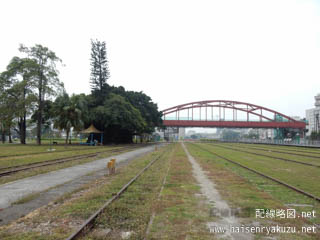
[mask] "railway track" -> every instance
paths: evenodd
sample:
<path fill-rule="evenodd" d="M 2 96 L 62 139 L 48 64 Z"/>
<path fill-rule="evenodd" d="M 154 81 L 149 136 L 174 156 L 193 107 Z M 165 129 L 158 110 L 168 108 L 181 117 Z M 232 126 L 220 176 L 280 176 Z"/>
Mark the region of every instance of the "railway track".
<path fill-rule="evenodd" d="M 304 191 L 291 185 L 284 182 L 280 180 L 267 175 L 256 170 L 248 167 L 244 165 L 232 160 L 227 158 L 200 146 L 197 144 L 192 144 L 202 150 L 207 152 L 220 158 L 233 164 L 250 171 L 255 173 L 263 177 L 273 181 L 284 186 L 301 194 L 320 202 L 320 197 L 318 197 L 310 193 Z"/>
<path fill-rule="evenodd" d="M 136 175 L 127 183 L 114 195 L 106 201 L 104 205 L 87 219 L 78 229 L 67 238 L 67 240 L 73 240 L 77 239 L 82 236 L 83 236 L 91 230 L 94 226 L 95 220 L 103 213 L 106 208 L 120 197 L 129 187 L 131 185 L 147 170 L 157 161 L 164 155 L 165 151 L 164 150 L 161 154 L 156 157 Z"/>
<path fill-rule="evenodd" d="M 288 152 L 286 151 L 282 151 L 271 149 L 255 147 L 246 147 L 246 149 L 259 150 L 269 152 L 271 152 L 285 154 L 297 156 L 299 156 L 311 158 L 320 159 L 320 158 L 319 154 L 318 156 L 313 156 L 304 154 Z M 241 147 L 243 146 L 238 146 Z"/>
<path fill-rule="evenodd" d="M 120 149 L 111 149 L 102 151 L 98 151 L 98 152 L 81 155 L 74 156 L 70 157 L 61 158 L 50 160 L 40 162 L 25 164 L 26 165 L 15 166 L 3 168 L 0 169 L 0 177 L 1 177 L 13 174 L 19 172 L 37 168 L 53 165 L 67 162 L 71 161 L 78 160 L 90 157 L 95 157 L 97 156 L 101 153 L 109 152 L 114 153 L 118 153 L 124 151 L 122 150 L 134 149 L 139 147 L 134 147 L 128 148 L 124 147 Z"/>
<path fill-rule="evenodd" d="M 307 153 L 316 154 L 320 154 L 320 147 L 305 146 L 293 145 L 276 144 L 260 143 L 243 142 L 227 141 L 219 141 L 222 143 L 230 143 L 235 144 L 235 143 L 239 144 L 254 145 L 259 145 L 263 147 L 271 147 L 280 148 L 278 147 L 285 148 L 289 151 Z M 297 149 L 295 148 L 299 148 L 299 150 Z M 303 149 L 305 150 L 302 150 Z"/>
<path fill-rule="evenodd" d="M 279 146 L 274 145 L 268 146 L 254 146 L 255 144 L 241 143 L 230 143 L 232 144 L 236 144 L 239 146 L 251 146 L 248 148 L 265 149 L 263 150 L 279 151 L 288 153 L 293 154 L 301 153 L 308 154 L 314 154 L 312 155 L 306 155 L 312 157 L 320 158 L 319 155 L 320 155 L 320 151 L 313 151 L 301 150 L 286 148 L 285 146 L 283 147 L 279 145 Z M 317 155 L 318 156 L 313 156 L 313 155 Z M 256 144 L 256 145 L 260 145 L 258 144 Z M 278 149 L 282 148 L 281 149 L 281 150 Z"/>
<path fill-rule="evenodd" d="M 272 156 L 264 154 L 252 152 L 239 149 L 225 146 L 220 145 L 216 144 L 211 144 L 218 147 L 232 150 L 245 153 L 251 154 L 253 155 L 266 157 L 275 159 L 284 161 L 291 162 L 295 163 L 309 166 L 316 167 L 320 168 L 320 165 L 318 165 L 310 163 L 303 162 L 290 159 L 279 157 Z"/>
<path fill-rule="evenodd" d="M 0 159 L 7 158 L 15 157 L 26 156 L 40 155 L 45 154 L 52 154 L 54 152 L 53 151 L 48 151 L 44 152 L 35 152 L 18 154 L 4 155 L 0 156 Z M 85 148 L 72 149 L 62 150 L 54 151 L 55 154 L 56 153 L 60 153 L 74 151 L 79 151 L 94 150 L 94 148 L 92 147 L 83 147 Z M 98 148 L 102 148 L 104 147 L 100 147 Z"/>

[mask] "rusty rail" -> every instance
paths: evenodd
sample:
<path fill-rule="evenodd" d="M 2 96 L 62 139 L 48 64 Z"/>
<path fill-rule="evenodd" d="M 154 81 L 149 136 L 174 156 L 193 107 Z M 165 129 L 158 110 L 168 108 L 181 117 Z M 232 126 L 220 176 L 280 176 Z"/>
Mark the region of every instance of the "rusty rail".
<path fill-rule="evenodd" d="M 276 159 L 289 162 L 293 162 L 299 164 L 306 165 L 314 167 L 319 167 L 320 169 L 320 165 L 318 165 L 310 163 L 302 162 L 285 158 L 277 157 L 263 154 L 251 152 L 249 151 L 242 150 L 235 148 L 224 146 L 223 146 L 216 144 L 211 144 L 218 147 L 232 150 L 236 151 L 250 154 L 260 156 Z"/>
<path fill-rule="evenodd" d="M 50 160 L 39 162 L 31 163 L 18 166 L 17 166 L 2 168 L 0 170 L 6 170 L 1 172 L 0 173 L 0 177 L 13 174 L 19 172 L 42 167 L 47 166 L 63 163 L 71 161 L 78 160 L 90 157 L 95 157 L 99 155 L 97 154 L 108 152 L 117 153 L 130 148 L 122 147 L 124 148 L 118 149 L 111 150 L 113 149 L 111 149 L 103 151 L 99 151 L 94 153 L 89 153 L 89 154 L 73 156 L 69 157 L 61 158 Z M 133 147 L 133 149 L 135 148 L 137 147 Z"/>
<path fill-rule="evenodd" d="M 145 167 L 134 177 L 118 191 L 118 193 L 112 197 L 98 210 L 93 214 L 80 226 L 78 230 L 76 230 L 73 234 L 69 236 L 66 240 L 72 240 L 76 239 L 89 230 L 93 227 L 95 219 L 104 211 L 104 209 L 117 199 L 127 190 L 129 186 L 135 182 L 137 178 L 141 176 L 147 169 L 159 159 L 163 156 L 164 152 L 162 154 L 158 156 L 153 160 Z"/>
<path fill-rule="evenodd" d="M 243 168 L 255 173 L 261 176 L 278 183 L 291 189 L 297 192 L 315 200 L 319 202 L 320 202 L 320 198 L 293 186 L 275 178 L 269 176 L 258 171 L 241 164 L 235 161 L 229 159 L 211 151 L 198 145 L 194 145 L 201 149 L 210 153 L 222 159 L 232 163 Z"/>
<path fill-rule="evenodd" d="M 315 158 L 320 159 L 320 155 L 319 157 L 320 151 L 319 153 L 315 152 L 306 151 L 302 151 L 296 150 L 298 151 L 293 150 L 283 151 L 275 150 L 271 148 L 255 147 L 247 147 L 247 146 L 244 148 L 249 149 L 255 149 L 263 151 L 268 151 L 272 152 L 285 154 L 292 155 L 307 157 L 311 158 Z M 293 152 L 299 152 L 311 154 L 318 154 L 318 156 L 306 155 L 307 154 L 295 153 Z M 243 147 L 243 145 L 239 145 L 235 147 Z M 292 152 L 287 152 L 290 151 Z"/>
<path fill-rule="evenodd" d="M 15 157 L 26 156 L 40 155 L 44 154 L 48 154 L 53 153 L 52 151 L 47 151 L 45 152 L 34 152 L 18 154 L 6 155 L 4 155 L 0 156 L 0 159 L 5 158 Z M 74 149 L 61 150 L 55 151 L 53 152 L 55 153 L 59 153 L 73 151 L 81 151 L 90 150 L 94 150 L 94 148 L 90 147 L 92 148 L 87 147 L 86 148 Z"/>

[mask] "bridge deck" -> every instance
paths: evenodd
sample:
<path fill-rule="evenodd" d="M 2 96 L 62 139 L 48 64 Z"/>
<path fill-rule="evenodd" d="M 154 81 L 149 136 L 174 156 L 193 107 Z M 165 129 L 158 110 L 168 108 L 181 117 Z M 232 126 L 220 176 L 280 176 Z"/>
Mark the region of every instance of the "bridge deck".
<path fill-rule="evenodd" d="M 234 128 L 299 128 L 303 129 L 306 127 L 306 123 L 297 121 L 293 122 L 279 122 L 273 121 L 269 122 L 261 121 L 214 121 L 208 120 L 210 121 L 188 120 L 163 120 L 163 124 L 166 126 L 171 127 L 211 127 Z"/>

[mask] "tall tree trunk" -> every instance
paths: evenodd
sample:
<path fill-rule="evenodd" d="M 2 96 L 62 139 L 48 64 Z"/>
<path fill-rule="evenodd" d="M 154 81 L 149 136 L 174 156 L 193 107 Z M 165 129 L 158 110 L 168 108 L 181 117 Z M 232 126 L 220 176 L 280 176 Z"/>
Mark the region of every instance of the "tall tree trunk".
<path fill-rule="evenodd" d="M 39 100 L 38 102 L 39 106 L 37 120 L 37 144 L 40 145 L 41 145 L 41 135 L 42 119 L 43 102 L 42 99 L 42 80 L 40 80 L 39 91 Z"/>
<path fill-rule="evenodd" d="M 8 128 L 9 144 L 10 143 L 12 143 L 11 131 L 11 127 Z"/>
<path fill-rule="evenodd" d="M 23 98 L 23 105 L 24 113 L 22 118 L 21 119 L 20 137 L 21 144 L 26 144 L 26 104 L 25 100 L 26 92 L 26 87 L 24 87 Z"/>
<path fill-rule="evenodd" d="M 42 118 L 41 110 L 39 108 L 37 123 L 37 144 L 40 145 L 41 145 L 41 134 L 42 120 L 41 122 Z"/>
<path fill-rule="evenodd" d="M 4 145 L 5 141 L 5 133 L 3 125 L 1 127 L 1 136 L 2 142 Z"/>
<path fill-rule="evenodd" d="M 22 128 L 22 126 L 23 119 L 24 118 L 20 117 L 18 122 L 19 130 L 20 143 L 23 144 Z"/>
<path fill-rule="evenodd" d="M 66 139 L 65 144 L 68 144 L 69 132 L 71 130 L 66 130 Z"/>
<path fill-rule="evenodd" d="M 21 144 L 26 144 L 26 113 L 24 113 L 24 115 L 22 119 L 21 128 L 20 137 L 21 135 Z"/>

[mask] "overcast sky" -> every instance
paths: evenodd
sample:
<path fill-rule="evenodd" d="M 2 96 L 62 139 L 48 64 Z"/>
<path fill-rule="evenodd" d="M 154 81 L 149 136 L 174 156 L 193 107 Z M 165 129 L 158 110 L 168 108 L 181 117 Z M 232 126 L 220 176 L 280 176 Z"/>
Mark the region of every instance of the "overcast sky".
<path fill-rule="evenodd" d="M 320 1 L 302 0 L 298 1 L 292 0 L 218 0 L 199 0 L 141 1 L 135 0 L 91 1 L 0 0 L 0 19 L 1 33 L 0 56 L 0 72 L 3 71 L 12 57 L 19 54 L 18 49 L 20 43 L 31 46 L 37 43 L 46 46 L 57 54 L 66 66 L 60 69 L 60 80 L 64 82 L 68 93 L 89 93 L 90 63 L 90 39 L 98 39 L 107 43 L 107 54 L 111 76 L 108 83 L 115 86 L 123 85 L 127 90 L 142 91 L 151 97 L 158 105 L 160 110 L 176 105 L 194 101 L 219 99 L 242 101 L 264 106 L 281 112 L 287 115 L 296 115 L 305 116 L 305 109 L 314 107 L 314 97 L 320 90 Z"/>

